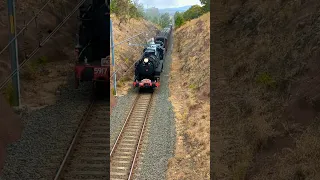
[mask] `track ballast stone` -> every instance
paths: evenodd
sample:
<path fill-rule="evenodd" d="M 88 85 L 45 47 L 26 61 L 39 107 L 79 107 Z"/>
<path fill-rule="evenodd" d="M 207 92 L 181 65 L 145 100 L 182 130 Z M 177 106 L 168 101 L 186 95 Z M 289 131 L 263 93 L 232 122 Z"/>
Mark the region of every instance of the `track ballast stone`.
<path fill-rule="evenodd" d="M 8 147 L 5 165 L 3 170 L 3 174 L 0 178 L 0 180 L 41 180 L 53 179 L 56 171 L 65 154 L 85 110 L 88 105 L 91 92 L 91 90 L 88 85 L 84 85 L 84 87 L 78 90 L 74 90 L 71 86 L 62 88 L 60 97 L 55 104 L 31 112 L 22 116 L 24 124 L 24 128 L 21 139 Z M 68 82 L 72 85 L 73 82 Z"/>

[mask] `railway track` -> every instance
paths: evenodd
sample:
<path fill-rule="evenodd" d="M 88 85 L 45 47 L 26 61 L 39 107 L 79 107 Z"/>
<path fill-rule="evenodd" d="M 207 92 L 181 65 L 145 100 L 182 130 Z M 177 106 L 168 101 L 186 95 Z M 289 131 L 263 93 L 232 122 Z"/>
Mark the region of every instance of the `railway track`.
<path fill-rule="evenodd" d="M 130 111 L 120 132 L 111 150 L 110 155 L 110 180 L 130 180 L 133 176 L 133 172 L 141 143 L 149 113 L 153 96 L 153 93 L 140 94 L 136 98 Z"/>
<path fill-rule="evenodd" d="M 108 155 L 110 143 L 109 142 L 109 110 L 109 101 L 101 101 L 93 100 L 87 110 L 85 115 L 82 120 L 65 156 L 58 170 L 54 179 L 66 180 L 97 179 L 109 179 L 109 162 Z"/>

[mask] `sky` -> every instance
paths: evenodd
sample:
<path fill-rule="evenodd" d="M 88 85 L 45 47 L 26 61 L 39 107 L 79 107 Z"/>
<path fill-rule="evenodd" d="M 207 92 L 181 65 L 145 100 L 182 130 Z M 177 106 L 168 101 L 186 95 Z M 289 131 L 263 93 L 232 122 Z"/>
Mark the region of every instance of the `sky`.
<path fill-rule="evenodd" d="M 178 7 L 190 5 L 197 5 L 195 4 L 201 5 L 200 1 L 198 0 L 139 0 L 139 3 L 141 3 L 145 5 L 145 7 L 154 7 L 162 9 L 163 8 L 167 8 Z"/>

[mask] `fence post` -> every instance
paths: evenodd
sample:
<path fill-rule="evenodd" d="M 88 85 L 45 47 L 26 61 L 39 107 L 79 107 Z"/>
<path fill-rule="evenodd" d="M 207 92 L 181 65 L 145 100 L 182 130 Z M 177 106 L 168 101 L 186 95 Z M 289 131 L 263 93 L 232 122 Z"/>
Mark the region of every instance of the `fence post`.
<path fill-rule="evenodd" d="M 114 88 L 115 96 L 117 96 L 116 81 L 116 70 L 115 65 L 114 50 L 114 45 L 113 36 L 112 25 L 112 21 L 110 18 L 110 35 L 111 43 L 112 59 L 112 64 L 114 72 L 115 72 L 114 77 Z"/>

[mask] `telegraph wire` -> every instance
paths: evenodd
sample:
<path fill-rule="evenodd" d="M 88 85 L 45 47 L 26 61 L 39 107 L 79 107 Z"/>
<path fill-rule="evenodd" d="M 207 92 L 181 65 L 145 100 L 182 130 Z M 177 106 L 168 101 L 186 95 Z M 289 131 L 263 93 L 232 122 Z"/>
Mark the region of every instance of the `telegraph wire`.
<path fill-rule="evenodd" d="M 3 88 L 18 71 L 19 70 L 32 58 L 45 43 L 61 28 L 65 23 L 79 8 L 86 0 L 83 0 L 78 3 L 78 4 L 68 16 L 66 16 L 62 22 L 47 36 L 45 40 L 42 41 L 39 45 L 31 54 L 27 55 L 25 60 L 20 64 L 18 68 L 11 73 L 9 77 L 7 77 L 5 81 L 1 84 L 0 89 L 0 90 L 3 89 Z"/>
<path fill-rule="evenodd" d="M 23 27 L 11 41 L 0 51 L 0 55 L 9 47 L 12 42 L 16 40 L 19 35 L 24 32 L 24 31 L 30 23 L 31 24 L 35 19 L 36 21 L 36 19 L 47 5 L 48 5 L 50 1 L 51 1 L 53 0 L 48 0 L 45 4 L 33 17 L 34 18 L 30 18 L 32 19 L 28 21 L 28 23 L 23 26 Z"/>

